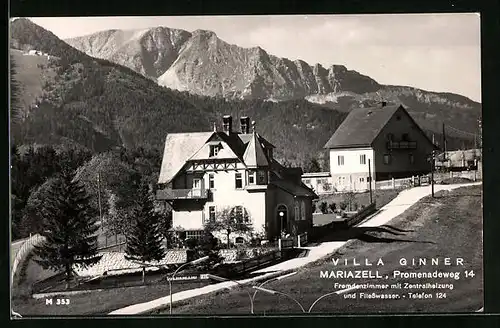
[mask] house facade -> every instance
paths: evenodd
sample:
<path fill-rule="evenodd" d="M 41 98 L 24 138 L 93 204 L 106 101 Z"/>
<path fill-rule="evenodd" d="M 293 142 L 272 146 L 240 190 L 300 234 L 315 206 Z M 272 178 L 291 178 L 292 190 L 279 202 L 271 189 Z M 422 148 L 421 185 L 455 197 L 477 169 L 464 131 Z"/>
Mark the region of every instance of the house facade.
<path fill-rule="evenodd" d="M 300 181 L 302 170 L 286 168 L 279 164 L 273 157 L 274 146 L 256 132 L 254 121 L 251 129 L 249 117 L 240 118 L 241 132 L 233 131 L 232 117 L 227 115 L 223 117 L 223 128 L 220 132 L 215 125 L 213 132 L 181 133 L 170 133 L 166 139 L 161 170 L 159 179 L 160 189 L 157 194 L 157 199 L 167 202 L 172 208 L 173 227 L 184 229 L 187 238 L 197 238 L 201 236 L 206 222 L 215 219 L 221 211 L 226 210 L 243 220 L 245 224 L 251 225 L 253 232 L 263 234 L 270 239 L 277 237 L 282 230 L 293 235 L 306 231 L 312 226 L 312 201 L 317 195 Z M 249 235 L 231 234 L 232 242 L 239 242 L 250 239 Z M 225 239 L 224 233 L 217 234 L 217 238 Z"/>
<path fill-rule="evenodd" d="M 324 147 L 329 150 L 331 183 L 336 191 L 363 191 L 369 189 L 370 175 L 372 179 L 372 188 L 375 188 L 375 181 L 386 180 L 393 178 L 401 178 L 428 173 L 431 169 L 430 155 L 435 146 L 432 142 L 408 113 L 402 105 L 389 105 L 382 103 L 379 107 L 361 108 L 353 109 L 331 137 Z"/>

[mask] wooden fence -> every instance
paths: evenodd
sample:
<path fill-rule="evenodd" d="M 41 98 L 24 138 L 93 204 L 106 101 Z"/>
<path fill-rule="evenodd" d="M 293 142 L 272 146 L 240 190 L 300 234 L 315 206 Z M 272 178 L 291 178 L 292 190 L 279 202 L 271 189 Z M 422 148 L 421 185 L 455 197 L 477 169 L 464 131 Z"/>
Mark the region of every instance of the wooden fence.
<path fill-rule="evenodd" d="M 300 248 L 306 245 L 308 241 L 308 233 L 306 232 L 303 233 L 298 235 L 295 240 L 297 241 L 296 246 Z"/>
<path fill-rule="evenodd" d="M 294 244 L 294 238 L 292 237 L 288 237 L 290 238 L 282 238 L 278 239 L 278 249 L 280 250 L 289 248 L 293 248 Z"/>
<path fill-rule="evenodd" d="M 431 180 L 430 177 L 430 173 L 426 175 L 418 176 L 414 176 L 406 178 L 377 181 L 375 183 L 375 190 L 394 189 L 402 189 L 409 188 L 415 186 L 425 185 L 430 184 Z M 446 172 L 434 172 L 434 183 L 440 183 L 445 180 L 452 178 L 464 178 L 473 181 L 481 180 L 481 173 L 472 169 L 471 171 L 453 172 L 454 171 Z"/>
<path fill-rule="evenodd" d="M 220 265 L 215 271 L 215 274 L 228 277 L 242 274 L 251 270 L 257 269 L 267 264 L 273 263 L 281 259 L 282 253 L 279 249 L 247 260 L 242 261 L 238 263 Z"/>
<path fill-rule="evenodd" d="M 11 281 L 13 284 L 15 274 L 20 266 L 21 267 L 23 263 L 26 259 L 29 254 L 33 251 L 35 246 L 40 244 L 46 239 L 42 235 L 36 234 L 27 239 L 22 245 L 16 254 L 11 268 Z"/>
<path fill-rule="evenodd" d="M 354 226 L 358 224 L 371 214 L 375 212 L 376 210 L 376 205 L 375 203 L 371 203 L 371 204 L 360 210 L 355 214 L 353 216 L 349 217 L 344 221 L 347 228 L 350 227 Z"/>

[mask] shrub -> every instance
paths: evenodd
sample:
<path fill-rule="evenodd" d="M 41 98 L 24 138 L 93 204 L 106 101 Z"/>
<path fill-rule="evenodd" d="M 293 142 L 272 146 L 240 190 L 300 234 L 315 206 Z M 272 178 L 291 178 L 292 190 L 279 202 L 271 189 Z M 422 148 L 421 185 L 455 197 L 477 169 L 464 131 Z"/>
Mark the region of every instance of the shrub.
<path fill-rule="evenodd" d="M 339 203 L 339 206 L 342 211 L 345 211 L 347 207 L 347 203 L 344 201 L 343 201 Z"/>
<path fill-rule="evenodd" d="M 356 211 L 357 211 L 359 206 L 358 203 L 354 203 L 353 205 L 353 209 Z"/>
<path fill-rule="evenodd" d="M 236 260 L 238 260 L 239 261 L 247 258 L 247 253 L 245 248 L 241 248 L 237 250 L 236 255 Z"/>
<path fill-rule="evenodd" d="M 185 240 L 185 244 L 188 249 L 193 250 L 198 246 L 198 240 L 193 238 L 189 238 Z"/>
<path fill-rule="evenodd" d="M 329 204 L 329 208 L 333 214 L 336 210 L 336 204 L 337 203 L 333 202 Z"/>
<path fill-rule="evenodd" d="M 320 203 L 319 206 L 321 213 L 326 214 L 328 209 L 328 207 L 327 203 L 323 201 L 323 202 Z"/>

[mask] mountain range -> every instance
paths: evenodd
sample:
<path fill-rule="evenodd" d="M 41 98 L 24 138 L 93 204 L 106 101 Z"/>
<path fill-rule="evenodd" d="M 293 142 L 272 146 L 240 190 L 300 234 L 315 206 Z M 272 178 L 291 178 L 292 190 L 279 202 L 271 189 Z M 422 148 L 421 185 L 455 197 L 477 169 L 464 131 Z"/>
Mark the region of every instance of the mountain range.
<path fill-rule="evenodd" d="M 351 109 L 357 106 L 369 106 L 382 99 L 403 104 L 418 123 L 429 133 L 439 137 L 442 122 L 451 127 L 448 138 L 449 146 L 457 148 L 469 142 L 477 129 L 477 121 L 481 113 L 481 104 L 456 94 L 430 92 L 410 87 L 381 85 L 369 77 L 340 65 L 333 65 L 327 69 L 318 64 L 312 66 L 302 61 L 292 61 L 271 55 L 259 47 L 246 49 L 222 41 L 213 32 L 201 30 L 191 32 L 163 27 L 134 31 L 110 30 L 64 41 L 27 19 L 21 18 L 11 22 L 10 56 L 16 70 L 14 77 L 20 85 L 23 121 L 11 131 L 18 143 L 69 143 L 81 145 L 95 151 L 102 151 L 117 146 L 133 147 L 142 146 L 161 148 L 167 133 L 211 130 L 214 122 L 219 122 L 222 114 L 249 115 L 258 122 L 259 131 L 277 145 L 279 157 L 298 163 L 321 152 L 322 147 Z M 33 50 L 41 51 L 40 55 L 32 54 Z M 457 134 L 456 129 L 465 131 Z"/>
<path fill-rule="evenodd" d="M 376 99 L 402 103 L 413 114 L 419 124 L 433 131 L 441 131 L 440 122 L 448 123 L 456 128 L 472 133 L 477 132 L 477 120 L 480 115 L 481 105 L 461 95 L 446 93 L 431 92 L 415 88 L 402 86 L 383 85 L 371 78 L 341 65 L 332 65 L 326 68 L 319 64 L 311 65 L 301 60 L 292 61 L 286 58 L 279 58 L 268 53 L 260 47 L 244 48 L 222 41 L 213 31 L 197 30 L 192 32 L 164 27 L 156 27 L 142 30 L 109 30 L 65 40 L 67 43 L 93 57 L 105 59 L 130 68 L 166 87 L 209 97 L 220 96 L 230 99 L 261 99 L 280 101 L 302 99 L 321 104 L 340 111 L 347 111 L 367 101 Z"/>

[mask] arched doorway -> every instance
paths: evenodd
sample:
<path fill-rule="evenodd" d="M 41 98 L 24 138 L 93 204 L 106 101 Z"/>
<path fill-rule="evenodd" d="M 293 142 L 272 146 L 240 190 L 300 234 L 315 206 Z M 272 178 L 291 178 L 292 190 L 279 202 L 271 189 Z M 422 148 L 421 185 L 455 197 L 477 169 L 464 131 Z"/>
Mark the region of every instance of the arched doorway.
<path fill-rule="evenodd" d="M 281 235 L 281 232 L 286 231 L 284 232 L 289 232 L 289 228 L 288 213 L 286 205 L 280 204 L 277 208 L 276 212 L 276 216 L 278 225 L 278 235 Z"/>

